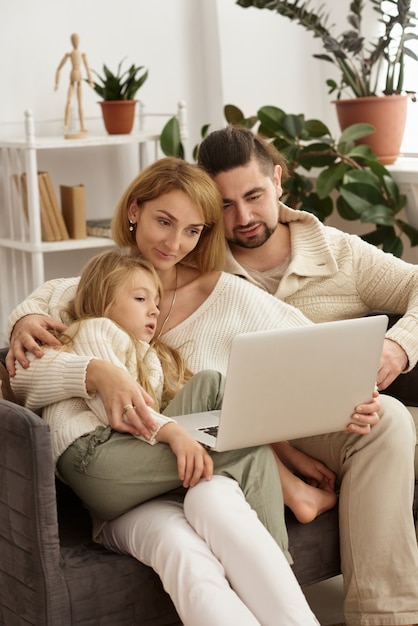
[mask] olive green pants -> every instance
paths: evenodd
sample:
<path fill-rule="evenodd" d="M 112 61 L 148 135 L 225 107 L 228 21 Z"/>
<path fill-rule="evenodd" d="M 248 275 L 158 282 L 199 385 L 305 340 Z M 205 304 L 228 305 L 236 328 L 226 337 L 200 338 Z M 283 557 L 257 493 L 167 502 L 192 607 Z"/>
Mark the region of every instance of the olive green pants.
<path fill-rule="evenodd" d="M 95 432 L 79 438 L 61 455 L 57 465 L 59 473 L 81 499 L 95 519 L 111 520 L 125 513 L 138 505 L 165 493 L 183 488 L 177 472 L 177 459 L 167 444 L 159 443 L 153 446 L 130 435 L 116 432 L 104 427 L 98 427 Z M 214 473 L 231 477 L 238 482 L 250 506 L 256 511 L 259 518 L 283 550 L 289 560 L 287 534 L 285 526 L 283 497 L 274 455 L 269 446 L 260 446 L 239 450 L 211 453 L 214 464 Z M 194 375 L 163 413 L 170 416 L 220 408 L 222 399 L 223 379 L 217 372 L 205 371 Z"/>

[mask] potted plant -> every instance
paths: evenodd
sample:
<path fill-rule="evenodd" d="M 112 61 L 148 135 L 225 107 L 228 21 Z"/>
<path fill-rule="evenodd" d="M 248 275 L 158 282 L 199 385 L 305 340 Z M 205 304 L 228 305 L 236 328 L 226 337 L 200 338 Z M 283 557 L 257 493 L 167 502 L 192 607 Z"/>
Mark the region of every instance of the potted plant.
<path fill-rule="evenodd" d="M 383 164 L 393 163 L 398 156 L 405 126 L 408 94 L 415 100 L 414 92 L 404 90 L 404 72 L 405 56 L 418 60 L 418 56 L 408 46 L 409 41 L 418 39 L 416 32 L 417 16 L 411 9 L 411 0 L 354 0 L 350 2 L 347 18 L 350 28 L 337 36 L 332 35 L 333 26 L 328 27 L 329 14 L 325 13 L 321 4 L 317 10 L 312 9 L 309 1 L 235 0 L 239 6 L 270 9 L 298 23 L 322 41 L 325 54 L 315 54 L 314 57 L 333 64 L 340 72 L 339 82 L 332 79 L 328 80 L 329 93 L 336 93 L 337 114 L 342 129 L 355 122 L 371 123 L 375 128 L 375 133 L 360 141 L 370 144 Z M 363 33 L 363 11 L 372 8 L 376 13 L 376 20 L 380 25 L 380 35 L 367 41 Z M 394 145 L 381 147 L 379 143 L 380 136 L 393 138 Z M 358 117 L 349 117 L 352 105 L 359 110 Z M 348 99 L 340 98 L 346 91 L 352 97 Z M 373 105 L 372 112 L 364 108 Z M 388 132 L 388 120 L 390 120 L 390 132 Z"/>
<path fill-rule="evenodd" d="M 135 97 L 137 92 L 147 79 L 148 75 L 148 71 L 142 66 L 136 66 L 133 64 L 127 69 L 122 71 L 123 59 L 118 65 L 116 73 L 113 73 L 105 63 L 103 66 L 103 72 L 101 76 L 97 71 L 91 70 L 98 80 L 93 82 L 93 89 L 103 100 L 98 103 L 101 105 L 105 128 L 109 134 L 129 134 L 132 130 L 134 119 L 136 102 Z"/>
<path fill-rule="evenodd" d="M 306 120 L 303 114 L 288 114 L 275 106 L 265 106 L 259 109 L 256 115 L 246 118 L 238 107 L 228 104 L 223 111 L 228 123 L 244 125 L 271 139 L 277 149 L 285 156 L 289 170 L 289 177 L 283 186 L 283 201 L 293 208 L 306 210 L 313 213 L 323 221 L 332 214 L 334 207 L 343 219 L 360 221 L 374 226 L 374 230 L 362 235 L 363 239 L 401 258 L 403 250 L 402 235 L 408 237 L 412 246 L 418 245 L 418 231 L 398 216 L 406 203 L 406 197 L 402 194 L 388 170 L 381 164 L 369 146 L 354 143 L 374 130 L 368 124 L 356 124 L 345 129 L 338 140 L 332 137 L 326 125 L 318 120 Z"/>

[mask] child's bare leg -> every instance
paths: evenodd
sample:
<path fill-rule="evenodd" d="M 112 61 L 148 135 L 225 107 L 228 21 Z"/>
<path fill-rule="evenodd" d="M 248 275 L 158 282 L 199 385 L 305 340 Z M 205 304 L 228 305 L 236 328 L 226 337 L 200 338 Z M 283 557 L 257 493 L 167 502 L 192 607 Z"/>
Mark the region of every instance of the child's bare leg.
<path fill-rule="evenodd" d="M 275 455 L 282 487 L 284 502 L 292 511 L 300 523 L 308 523 L 314 520 L 317 516 L 334 507 L 337 501 L 337 495 L 331 488 L 325 489 L 310 486 L 290 471 L 276 455 Z"/>

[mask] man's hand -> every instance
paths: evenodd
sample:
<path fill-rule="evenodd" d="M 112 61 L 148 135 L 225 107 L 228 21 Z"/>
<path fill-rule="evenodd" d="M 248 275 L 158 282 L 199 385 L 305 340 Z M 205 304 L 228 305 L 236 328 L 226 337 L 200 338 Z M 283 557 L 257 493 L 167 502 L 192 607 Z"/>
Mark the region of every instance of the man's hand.
<path fill-rule="evenodd" d="M 30 352 L 39 359 L 43 354 L 43 349 L 39 344 L 48 345 L 54 347 L 59 347 L 62 343 L 54 336 L 53 332 L 62 333 L 66 330 L 67 326 L 61 322 L 45 315 L 31 314 L 20 319 L 15 325 L 11 336 L 9 352 L 6 357 L 6 366 L 10 376 L 15 376 L 15 360 L 17 360 L 23 368 L 29 367 L 29 362 L 24 351 Z"/>
<path fill-rule="evenodd" d="M 397 342 L 385 338 L 383 346 L 378 373 L 377 378 L 377 385 L 379 390 L 384 390 L 408 367 L 408 358 L 402 347 Z"/>
<path fill-rule="evenodd" d="M 373 394 L 373 398 L 369 403 L 365 403 L 356 407 L 355 411 L 352 415 L 353 422 L 350 422 L 344 432 L 349 433 L 357 433 L 363 435 L 369 434 L 372 426 L 376 425 L 380 419 L 378 413 L 381 407 L 380 403 L 378 399 L 379 394 L 376 390 Z"/>

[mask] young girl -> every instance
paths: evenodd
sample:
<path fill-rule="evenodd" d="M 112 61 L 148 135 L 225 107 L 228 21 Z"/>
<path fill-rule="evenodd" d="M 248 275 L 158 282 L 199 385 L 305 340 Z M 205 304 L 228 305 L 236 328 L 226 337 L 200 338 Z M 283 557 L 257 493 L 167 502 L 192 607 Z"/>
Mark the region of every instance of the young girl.
<path fill-rule="evenodd" d="M 173 404 L 194 411 L 221 407 L 222 377 L 215 371 L 202 371 L 192 376 L 175 349 L 166 346 L 155 336 L 161 295 L 160 281 L 152 265 L 140 258 L 116 250 L 95 256 L 84 269 L 74 297 L 65 311 L 73 322 L 60 337 L 64 345 L 59 350 L 106 360 L 128 371 L 142 386 L 156 410 L 152 412 L 154 423 L 149 436 L 133 436 L 112 431 L 99 396 L 64 400 L 43 408 L 43 418 L 49 423 L 58 473 L 84 501 L 93 518 L 95 537 L 107 532 L 105 520 L 119 519 L 123 528 L 109 527 L 116 535 L 106 539 L 115 546 L 120 535 L 134 529 L 135 545 L 131 552 L 158 572 L 184 624 L 194 626 L 199 613 L 199 623 L 214 626 L 235 623 L 245 625 L 274 624 L 277 615 L 283 616 L 283 625 L 318 624 L 311 611 L 283 554 L 263 525 L 278 536 L 277 516 L 279 487 L 273 454 L 267 446 L 211 455 L 172 419 L 157 413 Z M 123 410 L 125 421 L 136 408 L 129 404 Z M 138 535 L 146 538 L 138 554 Z M 125 455 L 114 453 L 118 441 Z M 125 458 L 126 469 L 121 468 L 120 458 Z M 190 488 L 184 496 L 181 486 Z M 190 599 L 198 593 L 199 601 Z"/>
<path fill-rule="evenodd" d="M 149 395 L 154 428 L 148 436 L 136 435 L 152 445 L 160 441 L 168 443 L 178 460 L 178 471 L 184 487 L 194 486 L 201 477 L 212 478 L 212 461 L 204 448 L 170 418 L 160 415 L 178 393 L 182 394 L 175 404 L 184 403 L 188 393 L 202 399 L 202 410 L 219 408 L 222 396 L 223 377 L 215 371 L 200 372 L 193 377 L 177 350 L 167 346 L 158 338 L 154 340 L 162 290 L 160 280 L 152 265 L 138 256 L 132 256 L 121 250 L 113 250 L 96 256 L 84 267 L 74 299 L 67 306 L 67 315 L 74 321 L 60 338 L 63 343 L 63 350 L 82 355 L 88 355 L 108 361 L 126 369 L 140 384 Z M 81 411 L 78 419 L 68 420 L 68 411 L 79 399 L 69 399 L 47 406 L 43 411 L 43 417 L 50 426 L 55 461 L 77 438 L 95 431 L 86 449 L 86 454 L 79 457 L 79 467 L 85 471 L 95 445 L 109 437 L 108 418 L 100 396 L 85 398 L 85 403 L 92 412 Z M 129 404 L 124 407 L 124 422 L 129 423 L 129 413 L 135 409 Z M 109 513 L 102 510 L 101 517 L 108 517 Z M 164 426 L 164 433 L 159 431 Z M 149 497 L 147 492 L 144 501 Z"/>

